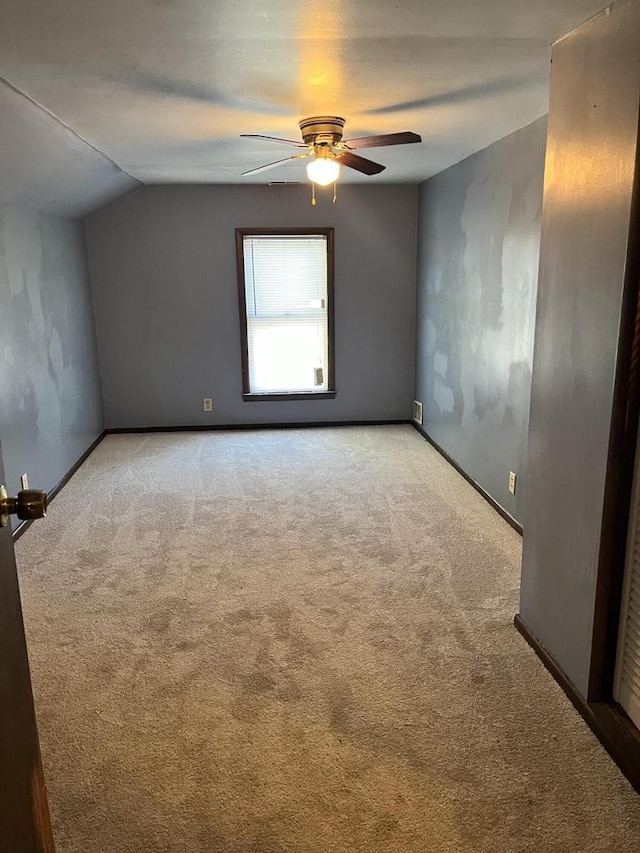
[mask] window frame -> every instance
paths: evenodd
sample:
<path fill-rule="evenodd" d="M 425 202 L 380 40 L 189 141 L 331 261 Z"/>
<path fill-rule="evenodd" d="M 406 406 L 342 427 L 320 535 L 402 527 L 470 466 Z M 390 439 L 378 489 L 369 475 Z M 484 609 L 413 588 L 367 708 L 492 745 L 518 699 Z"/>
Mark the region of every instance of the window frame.
<path fill-rule="evenodd" d="M 323 227 L 309 228 L 236 228 L 236 247 L 240 326 L 243 388 L 242 397 L 244 401 L 279 401 L 333 399 L 336 395 L 335 384 L 334 291 L 334 229 Z M 247 312 L 245 285 L 244 250 L 244 237 L 275 236 L 312 236 L 321 235 L 326 238 L 327 256 L 327 307 L 328 373 L 328 390 L 296 392 L 251 392 L 250 387 L 248 348 Z"/>

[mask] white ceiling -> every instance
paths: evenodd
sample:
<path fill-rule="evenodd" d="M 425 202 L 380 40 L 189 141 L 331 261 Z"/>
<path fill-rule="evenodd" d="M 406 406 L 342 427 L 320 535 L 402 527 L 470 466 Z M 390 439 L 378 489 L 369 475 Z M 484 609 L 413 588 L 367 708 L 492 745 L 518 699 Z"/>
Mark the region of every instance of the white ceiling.
<path fill-rule="evenodd" d="M 238 138 L 240 133 L 264 133 L 299 140 L 298 119 L 309 115 L 334 114 L 347 118 L 345 137 L 409 130 L 422 134 L 423 144 L 362 152 L 388 167 L 380 176 L 366 177 L 345 169 L 343 179 L 370 182 L 420 182 L 547 112 L 550 44 L 608 4 L 602 0 L 271 0 L 0 0 L 0 76 L 105 154 L 125 172 L 143 182 L 232 183 L 304 180 L 303 167 L 295 162 L 245 179 L 240 172 L 294 153 L 284 146 Z"/>

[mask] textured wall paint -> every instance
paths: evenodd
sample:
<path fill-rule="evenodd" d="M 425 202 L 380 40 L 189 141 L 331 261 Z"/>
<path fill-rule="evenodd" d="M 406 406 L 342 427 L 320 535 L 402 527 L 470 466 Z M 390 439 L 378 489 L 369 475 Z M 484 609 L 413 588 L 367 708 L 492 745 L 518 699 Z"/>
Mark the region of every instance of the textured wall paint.
<path fill-rule="evenodd" d="M 410 186 L 340 186 L 338 205 L 332 205 L 329 191 L 321 192 L 316 208 L 310 205 L 309 186 L 277 187 L 143 187 L 88 217 L 85 221 L 94 297 L 107 427 L 388 419 L 410 418 L 413 381 L 417 190 Z M 336 399 L 281 402 L 243 402 L 235 245 L 235 227 L 315 226 L 335 227 L 335 271 Z M 213 413 L 202 411 L 202 398 L 213 397 Z"/>
<path fill-rule="evenodd" d="M 546 121 L 544 117 L 421 185 L 419 198 L 416 378 L 416 399 L 423 402 L 423 427 L 452 458 L 518 521 L 522 520 L 525 468 L 546 133 Z M 519 477 L 515 497 L 508 492 L 508 472 L 513 469 Z"/>
<path fill-rule="evenodd" d="M 596 684 L 602 649 L 593 647 L 599 566 L 603 548 L 606 570 L 611 560 L 602 539 L 603 519 L 608 513 L 607 479 L 617 463 L 612 436 L 612 413 L 618 361 L 621 314 L 626 283 L 630 229 L 638 140 L 638 93 L 640 89 L 640 7 L 636 0 L 621 0 L 554 46 L 549 123 L 549 145 L 545 183 L 538 305 L 536 322 L 520 611 L 521 619 L 583 696 L 587 697 L 593 668 Z"/>
<path fill-rule="evenodd" d="M 13 492 L 20 488 L 19 475 L 28 473 L 31 486 L 51 490 L 102 431 L 102 412 L 92 307 L 85 247 L 81 222 L 0 206 L 0 429 L 8 489 Z"/>

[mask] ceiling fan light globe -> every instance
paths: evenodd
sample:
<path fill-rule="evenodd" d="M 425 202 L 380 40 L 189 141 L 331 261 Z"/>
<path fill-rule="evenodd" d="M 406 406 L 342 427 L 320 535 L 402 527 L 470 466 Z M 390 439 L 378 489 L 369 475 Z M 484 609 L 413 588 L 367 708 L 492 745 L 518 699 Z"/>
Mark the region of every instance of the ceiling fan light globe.
<path fill-rule="evenodd" d="M 307 175 L 312 182 L 320 186 L 326 186 L 337 181 L 340 174 L 340 166 L 335 160 L 323 157 L 312 160 L 307 166 Z"/>

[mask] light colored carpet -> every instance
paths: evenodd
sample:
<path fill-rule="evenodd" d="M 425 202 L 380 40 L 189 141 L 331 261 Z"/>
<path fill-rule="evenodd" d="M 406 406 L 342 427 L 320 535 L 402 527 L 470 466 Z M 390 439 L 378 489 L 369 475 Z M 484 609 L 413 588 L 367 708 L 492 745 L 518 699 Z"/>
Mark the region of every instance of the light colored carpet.
<path fill-rule="evenodd" d="M 305 430 L 112 436 L 106 439 L 57 498 L 44 521 L 33 526 L 16 546 L 45 766 L 58 853 L 397 853 L 599 851 L 636 852 L 640 849 L 640 801 L 512 625 L 518 602 L 520 539 L 410 426 Z"/>

